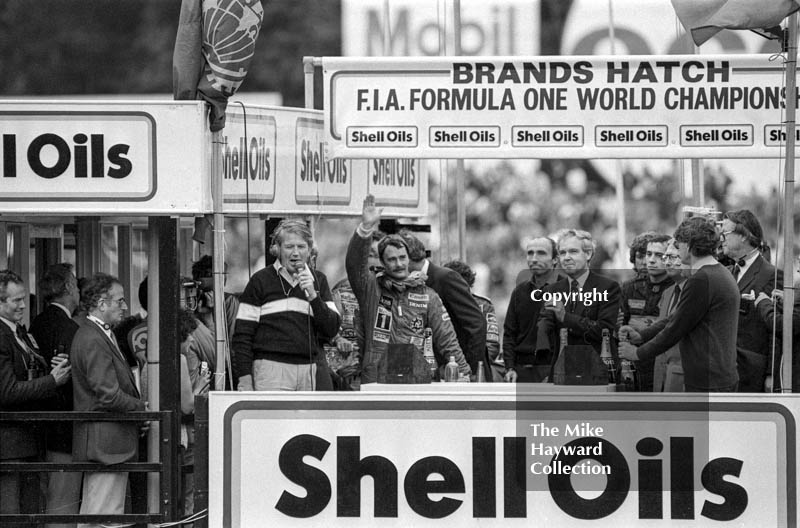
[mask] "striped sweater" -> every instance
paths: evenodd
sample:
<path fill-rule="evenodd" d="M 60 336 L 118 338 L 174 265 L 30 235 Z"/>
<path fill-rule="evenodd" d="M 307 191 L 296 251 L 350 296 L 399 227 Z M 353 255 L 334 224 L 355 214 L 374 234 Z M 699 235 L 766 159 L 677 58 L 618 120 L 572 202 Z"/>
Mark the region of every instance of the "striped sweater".
<path fill-rule="evenodd" d="M 327 339 L 336 335 L 339 329 L 340 317 L 334 305 L 326 276 L 320 272 L 314 270 L 317 296 L 313 301 L 309 302 L 298 284 L 293 285 L 280 275 L 276 266 L 268 266 L 253 275 L 241 295 L 234 334 L 232 340 L 232 350 L 236 363 L 236 372 L 239 377 L 252 374 L 253 359 L 264 359 L 293 364 L 311 363 L 322 351 L 319 339 Z"/>

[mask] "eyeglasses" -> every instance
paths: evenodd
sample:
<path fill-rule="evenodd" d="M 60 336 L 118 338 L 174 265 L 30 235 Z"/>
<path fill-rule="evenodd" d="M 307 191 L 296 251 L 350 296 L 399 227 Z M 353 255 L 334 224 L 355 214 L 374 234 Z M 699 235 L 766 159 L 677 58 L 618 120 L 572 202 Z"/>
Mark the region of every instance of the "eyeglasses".
<path fill-rule="evenodd" d="M 104 298 L 103 297 L 102 301 L 106 301 L 109 304 L 113 303 L 112 302 L 116 303 L 118 307 L 127 306 L 127 302 L 126 302 L 125 298 L 120 298 L 116 300 Z"/>
<path fill-rule="evenodd" d="M 732 230 L 728 231 L 722 231 L 720 234 L 721 241 L 726 239 L 728 235 L 736 233 L 735 230 Z"/>
<path fill-rule="evenodd" d="M 676 254 L 665 254 L 661 257 L 664 262 L 666 262 L 680 260 L 680 255 Z"/>

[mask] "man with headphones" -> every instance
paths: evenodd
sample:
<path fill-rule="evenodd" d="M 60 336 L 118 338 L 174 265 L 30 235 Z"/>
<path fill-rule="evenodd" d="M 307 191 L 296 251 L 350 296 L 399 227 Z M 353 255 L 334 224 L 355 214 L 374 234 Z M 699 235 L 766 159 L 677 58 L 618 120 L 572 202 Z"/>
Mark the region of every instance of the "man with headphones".
<path fill-rule="evenodd" d="M 737 368 L 739 375 L 739 392 L 772 392 L 772 373 L 770 369 L 772 364 L 771 328 L 767 326 L 760 316 L 754 302 L 761 292 L 770 295 L 776 284 L 776 268 L 760 254 L 767 248 L 763 241 L 763 231 L 755 215 L 747 209 L 726 212 L 721 225 L 722 253 L 734 261 L 730 269 L 737 283 L 741 297 L 741 301 L 738 318 L 737 349 Z M 779 284 L 782 284 L 782 271 L 777 275 Z"/>
<path fill-rule="evenodd" d="M 277 258 L 275 262 L 254 274 L 241 294 L 232 346 L 237 365 L 236 372 L 239 379 L 238 390 L 315 390 L 317 359 L 323 352 L 319 341 L 331 339 L 339 330 L 340 320 L 325 275 L 309 267 L 309 258 L 314 245 L 311 231 L 304 221 L 288 219 L 282 221 L 273 232 L 270 253 Z"/>

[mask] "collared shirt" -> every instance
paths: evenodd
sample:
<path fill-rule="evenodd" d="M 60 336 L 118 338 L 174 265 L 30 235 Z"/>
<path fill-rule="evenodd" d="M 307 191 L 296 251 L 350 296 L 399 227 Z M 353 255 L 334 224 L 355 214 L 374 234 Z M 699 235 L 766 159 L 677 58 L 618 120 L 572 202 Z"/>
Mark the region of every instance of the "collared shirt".
<path fill-rule="evenodd" d="M 589 269 L 587 269 L 579 276 L 574 278 L 570 277 L 569 276 L 570 285 L 572 281 L 573 280 L 577 280 L 579 286 L 582 290 L 584 286 L 587 279 L 588 279 Z"/>
<path fill-rule="evenodd" d="M 563 276 L 559 274 L 557 270 L 554 269 L 546 274 L 545 275 L 545 279 L 541 284 L 537 284 L 536 280 L 538 276 L 531 273 L 530 283 L 534 286 L 532 287 L 540 289 L 548 285 L 554 284 L 560 280 Z"/>
<path fill-rule="evenodd" d="M 67 307 L 59 303 L 55 302 L 50 302 L 51 305 L 59 307 L 67 316 L 71 318 L 72 314 L 71 313 Z"/>
<path fill-rule="evenodd" d="M 14 335 L 16 340 L 21 347 L 25 350 L 29 352 L 33 352 L 29 348 L 27 344 L 18 336 L 17 331 L 18 324 L 3 317 L 0 317 L 0 321 L 4 322 L 10 329 Z"/>
<path fill-rule="evenodd" d="M 737 283 L 741 281 L 744 276 L 746 272 L 756 259 L 760 253 L 757 250 L 753 250 L 750 255 L 744 258 L 745 263 L 744 267 L 740 267 L 739 275 L 738 273 Z"/>
<path fill-rule="evenodd" d="M 425 259 L 421 271 L 420 269 L 420 273 L 426 276 L 428 275 L 428 271 L 430 263 L 431 262 L 427 259 Z"/>
<path fill-rule="evenodd" d="M 110 329 L 109 325 L 101 320 L 96 316 L 89 314 L 87 318 L 99 326 L 104 333 L 115 343 L 114 337 Z"/>
<path fill-rule="evenodd" d="M 278 274 L 285 280 L 287 281 L 292 288 L 298 284 L 299 280 L 292 276 L 288 271 L 286 267 L 281 264 L 279 259 L 276 259 L 273 264 L 273 266 Z"/>

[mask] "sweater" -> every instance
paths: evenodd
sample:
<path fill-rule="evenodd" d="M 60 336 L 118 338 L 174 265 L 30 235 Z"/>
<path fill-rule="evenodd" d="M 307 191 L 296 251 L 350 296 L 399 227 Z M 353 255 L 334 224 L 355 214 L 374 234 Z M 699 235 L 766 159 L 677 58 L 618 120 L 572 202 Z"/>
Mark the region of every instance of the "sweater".
<path fill-rule="evenodd" d="M 719 263 L 701 267 L 685 283 L 678 303 L 671 317 L 659 321 L 640 332 L 645 343 L 637 349 L 639 359 L 653 358 L 678 343 L 685 376 L 685 385 L 708 389 L 726 388 L 738 382 L 736 347 L 740 294 L 735 280 L 729 271 Z"/>
<path fill-rule="evenodd" d="M 317 295 L 310 303 L 298 283 L 293 286 L 280 276 L 275 266 L 268 266 L 253 275 L 241 295 L 234 334 L 232 340 L 233 355 L 236 359 L 238 376 L 252 374 L 252 364 L 255 359 L 263 359 L 292 364 L 313 363 L 322 351 L 320 339 L 328 340 L 339 331 L 340 318 L 333 302 L 327 279 L 321 272 L 314 271 Z"/>

